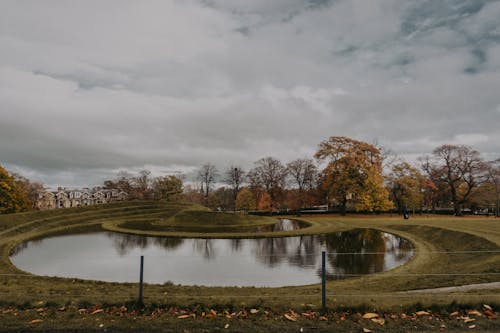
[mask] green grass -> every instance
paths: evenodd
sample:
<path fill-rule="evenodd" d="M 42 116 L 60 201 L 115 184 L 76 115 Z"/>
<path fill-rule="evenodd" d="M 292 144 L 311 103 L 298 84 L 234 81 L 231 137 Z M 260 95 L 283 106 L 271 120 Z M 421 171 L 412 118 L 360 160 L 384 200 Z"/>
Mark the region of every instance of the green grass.
<path fill-rule="evenodd" d="M 327 233 L 359 228 L 371 228 L 397 234 L 408 239 L 414 244 L 416 254 L 407 264 L 386 272 L 344 280 L 327 282 L 328 307 L 332 309 L 364 307 L 370 309 L 393 311 L 411 308 L 417 303 L 422 307 L 438 306 L 445 307 L 455 302 L 469 304 L 500 303 L 500 290 L 492 290 L 430 294 L 407 294 L 407 290 L 450 286 L 475 283 L 500 281 L 500 276 L 489 273 L 500 273 L 500 253 L 445 253 L 459 251 L 500 250 L 500 220 L 489 217 L 450 217 L 418 216 L 405 220 L 398 216 L 355 216 L 341 217 L 336 215 L 314 216 L 302 216 L 301 220 L 309 223 L 309 227 L 295 231 L 257 234 L 249 229 L 257 225 L 274 223 L 273 219 L 215 213 L 199 207 L 181 203 L 176 204 L 157 202 L 128 202 L 108 205 L 17 214 L 0 216 L 0 275 L 0 304 L 31 307 L 48 302 L 54 306 L 76 306 L 80 304 L 121 304 L 134 301 L 137 296 L 137 284 L 127 283 L 111 283 L 73 279 L 34 276 L 20 271 L 9 262 L 8 257 L 15 245 L 27 240 L 56 234 L 71 233 L 78 230 L 99 229 L 102 225 L 110 229 L 123 229 L 128 232 L 145 225 L 159 226 L 160 230 L 145 230 L 147 234 L 159 233 L 174 236 L 205 237 L 264 237 Z M 250 288 L 179 286 L 167 283 L 162 285 L 146 285 L 144 291 L 146 304 L 171 304 L 188 307 L 265 308 L 280 312 L 290 308 L 300 311 L 307 309 L 320 309 L 320 285 L 276 288 Z M 476 275 L 442 276 L 449 273 Z M 435 274 L 431 276 L 415 276 L 411 274 Z M 173 230 L 175 226 L 183 228 Z"/>

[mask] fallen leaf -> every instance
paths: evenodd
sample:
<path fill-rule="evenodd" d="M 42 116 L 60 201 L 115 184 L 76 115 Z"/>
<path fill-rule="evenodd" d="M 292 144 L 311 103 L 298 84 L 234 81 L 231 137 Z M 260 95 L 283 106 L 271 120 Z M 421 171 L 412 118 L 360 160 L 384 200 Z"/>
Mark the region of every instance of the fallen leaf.
<path fill-rule="evenodd" d="M 31 321 L 30 320 L 30 324 L 36 324 L 41 323 L 44 321 L 41 319 L 35 319 Z"/>
<path fill-rule="evenodd" d="M 58 311 L 62 311 L 60 312 L 65 311 L 66 311 L 66 307 L 62 306 L 63 307 L 58 308 Z"/>
<path fill-rule="evenodd" d="M 471 325 L 467 327 L 470 329 L 473 329 L 477 326 L 475 325 Z"/>
<path fill-rule="evenodd" d="M 226 329 L 229 328 L 229 324 L 227 324 L 223 327 Z"/>
<path fill-rule="evenodd" d="M 373 332 L 369 329 L 365 328 L 363 328 L 363 332 L 366 333 L 371 333 Z"/>
<path fill-rule="evenodd" d="M 210 309 L 210 313 L 214 315 L 215 317 L 217 315 L 217 311 L 213 309 Z"/>
<path fill-rule="evenodd" d="M 287 320 L 295 322 L 296 320 L 297 322 L 297 318 L 288 314 L 284 314 L 284 316 Z"/>
<path fill-rule="evenodd" d="M 471 310 L 467 312 L 469 316 L 470 315 L 482 316 L 482 314 L 478 311 L 474 309 L 475 310 Z"/>
<path fill-rule="evenodd" d="M 493 311 L 492 307 L 486 304 L 483 304 L 483 307 L 488 310 L 491 311 Z"/>
<path fill-rule="evenodd" d="M 421 316 L 430 315 L 430 313 L 426 311 L 418 311 L 415 313 L 417 316 Z"/>
<path fill-rule="evenodd" d="M 190 315 L 181 315 L 176 318 L 180 319 L 185 319 L 190 317 Z"/>
<path fill-rule="evenodd" d="M 103 309 L 98 309 L 94 311 L 90 314 L 93 315 L 100 313 L 104 311 Z"/>
<path fill-rule="evenodd" d="M 451 312 L 450 317 L 455 317 L 459 315 L 459 313 L 460 312 L 456 311 L 452 313 Z"/>
<path fill-rule="evenodd" d="M 484 314 L 490 319 L 496 318 L 496 315 L 491 311 L 486 309 L 485 311 L 484 309 Z"/>
<path fill-rule="evenodd" d="M 372 318 L 371 321 L 382 326 L 383 325 L 385 324 L 385 320 L 381 318 Z"/>
<path fill-rule="evenodd" d="M 380 316 L 376 313 L 365 313 L 362 317 L 362 318 L 367 319 L 377 318 Z"/>
<path fill-rule="evenodd" d="M 44 312 L 45 310 L 45 308 L 38 308 L 37 307 L 36 312 L 41 313 L 39 312 Z"/>
<path fill-rule="evenodd" d="M 328 318 L 325 316 L 320 316 L 319 319 L 321 321 L 328 321 Z"/>
<path fill-rule="evenodd" d="M 256 314 L 260 311 L 256 309 L 255 309 L 251 309 L 250 312 L 252 314 Z"/>
<path fill-rule="evenodd" d="M 468 319 L 464 319 L 464 323 L 469 323 L 475 321 L 475 319 L 471 318 L 466 318 Z"/>

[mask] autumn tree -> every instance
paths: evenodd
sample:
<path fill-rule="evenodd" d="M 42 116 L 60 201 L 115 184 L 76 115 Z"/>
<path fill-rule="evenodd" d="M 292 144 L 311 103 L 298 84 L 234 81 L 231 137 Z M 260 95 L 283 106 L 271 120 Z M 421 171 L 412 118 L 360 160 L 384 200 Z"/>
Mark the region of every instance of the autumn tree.
<path fill-rule="evenodd" d="M 390 193 L 390 197 L 401 214 L 406 209 L 412 208 L 414 210 L 417 208 L 421 208 L 423 203 L 423 188 L 425 184 L 424 176 L 415 168 L 406 162 L 397 163 L 392 165 L 391 172 L 388 176 L 388 186 Z"/>
<path fill-rule="evenodd" d="M 330 200 L 334 200 L 339 206 L 343 215 L 346 213 L 347 203 L 351 199 L 355 205 L 356 210 L 377 211 L 389 209 L 393 206 L 388 199 L 388 193 L 383 184 L 382 169 L 382 163 L 383 159 L 379 150 L 374 146 L 365 142 L 354 140 L 350 138 L 333 136 L 326 140 L 321 142 L 315 155 L 316 159 L 321 162 L 328 162 L 322 173 L 322 185 L 327 192 Z"/>
<path fill-rule="evenodd" d="M 204 197 L 205 201 L 207 201 L 210 192 L 215 182 L 217 175 L 218 177 L 218 172 L 216 168 L 213 164 L 206 163 L 199 169 L 197 177 L 200 182 L 201 186 L 200 190 Z"/>
<path fill-rule="evenodd" d="M 226 184 L 228 184 L 232 190 L 232 203 L 233 209 L 235 209 L 235 205 L 236 199 L 241 187 L 245 180 L 245 172 L 241 167 L 235 166 L 230 166 L 226 171 L 224 180 Z"/>
<path fill-rule="evenodd" d="M 180 195 L 183 191 L 183 183 L 181 178 L 177 176 L 173 175 L 170 175 L 162 177 L 156 177 L 152 182 L 152 188 L 154 195 L 155 199 L 171 201 L 178 199 Z"/>
<path fill-rule="evenodd" d="M 433 150 L 432 155 L 424 157 L 422 167 L 432 181 L 437 184 L 441 183 L 445 185 L 448 191 L 453 207 L 455 215 L 459 216 L 462 215 L 462 205 L 466 203 L 473 190 L 483 183 L 487 178 L 487 166 L 481 157 L 479 152 L 467 146 L 461 145 L 442 145 Z"/>
<path fill-rule="evenodd" d="M 22 183 L 17 181 L 7 170 L 0 166 L 0 214 L 5 213 L 12 213 L 26 211 L 32 208 L 31 202 L 29 197 Z"/>
<path fill-rule="evenodd" d="M 238 192 L 236 199 L 236 210 L 238 210 L 246 212 L 256 209 L 256 202 L 254 196 L 250 190 L 249 189 L 245 187 Z"/>
<path fill-rule="evenodd" d="M 263 188 L 270 198 L 270 204 L 271 210 L 274 208 L 278 208 L 282 195 L 283 190 L 286 184 L 287 168 L 278 160 L 271 157 L 266 157 L 255 162 L 255 167 L 248 173 L 249 182 L 251 186 Z"/>

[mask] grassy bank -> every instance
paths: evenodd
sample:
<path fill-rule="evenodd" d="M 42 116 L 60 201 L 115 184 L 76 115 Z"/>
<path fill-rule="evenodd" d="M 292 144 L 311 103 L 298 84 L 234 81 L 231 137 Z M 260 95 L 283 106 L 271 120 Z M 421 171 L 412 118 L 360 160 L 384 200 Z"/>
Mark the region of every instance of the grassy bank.
<path fill-rule="evenodd" d="M 398 216 L 304 216 L 300 218 L 311 225 L 307 228 L 290 232 L 266 233 L 245 232 L 244 228 L 274 222 L 273 220 L 247 218 L 237 221 L 206 211 L 187 205 L 173 210 L 170 204 L 155 202 L 131 202 L 109 205 L 0 216 L 0 293 L 3 306 L 32 308 L 49 304 L 50 309 L 78 307 L 85 305 L 110 304 L 119 305 L 134 301 L 137 296 L 137 284 L 125 283 L 115 283 L 35 276 L 20 271 L 9 262 L 8 256 L 16 245 L 26 240 L 45 236 L 49 234 L 70 233 L 77 229 L 98 228 L 102 225 L 120 228 L 123 223 L 133 223 L 134 228 L 141 226 L 141 221 L 169 228 L 176 225 L 200 227 L 190 232 L 166 231 L 170 235 L 197 237 L 265 237 L 336 232 L 357 228 L 372 228 L 400 235 L 412 241 L 415 247 L 416 254 L 409 263 L 387 272 L 344 280 L 327 282 L 328 304 L 329 309 L 358 308 L 403 312 L 417 305 L 424 308 L 434 306 L 446 307 L 453 303 L 478 304 L 500 302 L 500 290 L 488 290 L 460 292 L 409 294 L 408 290 L 500 281 L 500 253 L 486 252 L 500 250 L 500 220 L 486 217 L 449 217 L 419 216 L 404 220 Z M 214 307 L 229 310 L 258 308 L 270 311 L 318 311 L 321 301 L 319 285 L 277 288 L 228 288 L 167 285 L 146 285 L 144 291 L 146 305 L 187 307 L 197 309 Z M 235 233 L 207 231 L 208 227 L 243 227 Z M 195 220 L 193 216 L 206 216 L 206 220 Z M 175 317 L 167 320 L 183 323 Z M 291 323 L 284 319 L 283 325 Z M 70 314 L 62 312 L 62 317 Z M 200 323 L 193 321 L 195 326 Z"/>

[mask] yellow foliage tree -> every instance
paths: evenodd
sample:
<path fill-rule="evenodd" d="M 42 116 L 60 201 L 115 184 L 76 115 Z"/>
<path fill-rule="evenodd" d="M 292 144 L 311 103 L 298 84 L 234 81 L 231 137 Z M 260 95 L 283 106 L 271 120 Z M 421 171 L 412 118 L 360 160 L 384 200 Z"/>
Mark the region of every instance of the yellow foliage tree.
<path fill-rule="evenodd" d="M 322 184 L 323 188 L 328 194 L 329 200 L 340 206 L 341 213 L 345 214 L 348 200 L 352 200 L 357 210 L 377 211 L 389 209 L 391 205 L 388 199 L 388 193 L 383 186 L 382 167 L 382 163 L 383 159 L 380 150 L 373 145 L 360 141 L 345 137 L 339 137 L 333 136 L 319 144 L 315 157 L 320 161 L 327 161 L 328 163 L 322 172 Z"/>
<path fill-rule="evenodd" d="M 18 183 L 14 177 L 5 169 L 0 165 L 0 214 L 5 213 L 11 213 L 25 211 L 31 209 L 30 200 L 25 191 L 22 183 Z"/>
<path fill-rule="evenodd" d="M 246 211 L 252 210 L 256 208 L 256 204 L 255 201 L 254 196 L 251 191 L 247 188 L 242 188 L 238 193 L 236 197 L 236 209 L 247 212 Z"/>

